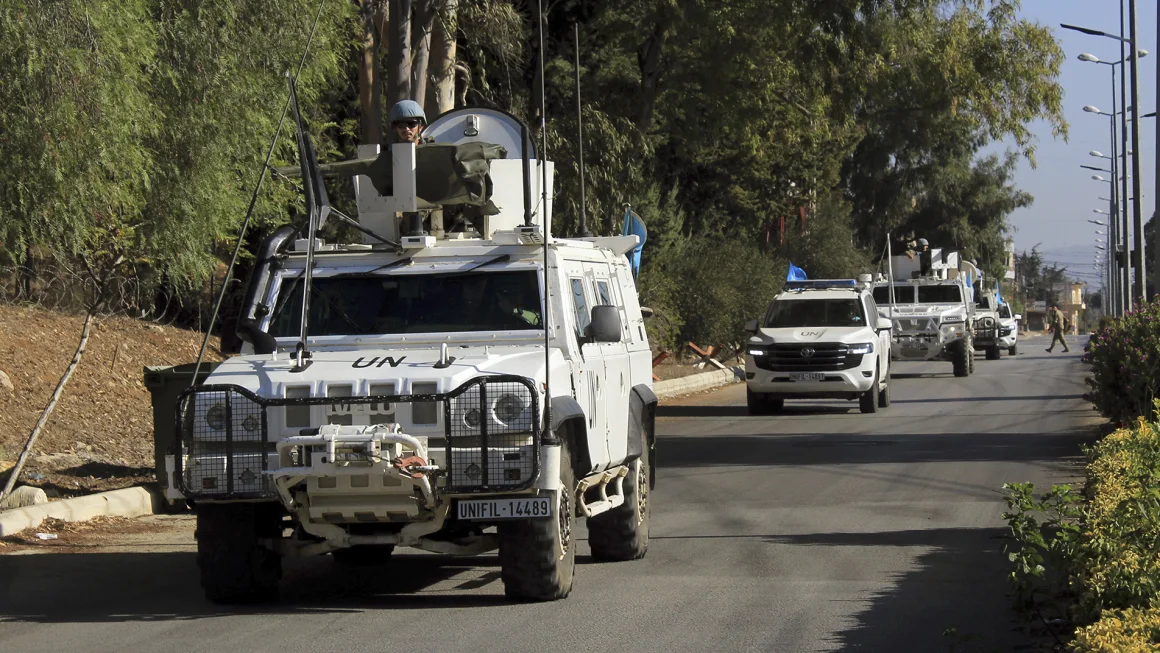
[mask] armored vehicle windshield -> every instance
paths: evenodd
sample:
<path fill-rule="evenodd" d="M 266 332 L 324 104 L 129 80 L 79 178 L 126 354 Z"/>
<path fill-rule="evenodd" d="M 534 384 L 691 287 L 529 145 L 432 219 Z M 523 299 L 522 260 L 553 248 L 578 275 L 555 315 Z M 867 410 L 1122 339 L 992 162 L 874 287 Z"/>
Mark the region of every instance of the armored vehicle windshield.
<path fill-rule="evenodd" d="M 952 303 L 957 304 L 963 302 L 963 298 L 958 285 L 943 285 L 921 286 L 917 286 L 918 304 L 945 304 Z"/>
<path fill-rule="evenodd" d="M 426 333 L 530 330 L 543 329 L 538 273 L 529 270 L 445 274 L 407 275 L 364 274 L 323 276 L 316 272 L 313 279 L 308 323 L 311 336 L 380 335 Z M 283 281 L 269 332 L 276 337 L 295 337 L 299 334 L 303 293 L 300 278 Z"/>
<path fill-rule="evenodd" d="M 914 303 L 915 291 L 912 285 L 894 285 L 894 304 L 909 304 Z M 873 294 L 876 304 L 881 305 L 890 305 L 890 287 L 885 286 L 878 286 L 873 289 Z"/>

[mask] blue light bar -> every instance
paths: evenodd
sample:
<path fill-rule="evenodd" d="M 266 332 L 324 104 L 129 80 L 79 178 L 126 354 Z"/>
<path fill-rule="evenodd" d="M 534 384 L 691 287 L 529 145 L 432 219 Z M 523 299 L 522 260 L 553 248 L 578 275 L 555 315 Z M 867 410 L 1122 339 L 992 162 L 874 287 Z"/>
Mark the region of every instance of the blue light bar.
<path fill-rule="evenodd" d="M 828 288 L 853 288 L 857 287 L 858 283 L 855 279 L 830 279 L 828 280 L 818 280 L 786 281 L 784 288 L 788 290 L 827 289 Z"/>

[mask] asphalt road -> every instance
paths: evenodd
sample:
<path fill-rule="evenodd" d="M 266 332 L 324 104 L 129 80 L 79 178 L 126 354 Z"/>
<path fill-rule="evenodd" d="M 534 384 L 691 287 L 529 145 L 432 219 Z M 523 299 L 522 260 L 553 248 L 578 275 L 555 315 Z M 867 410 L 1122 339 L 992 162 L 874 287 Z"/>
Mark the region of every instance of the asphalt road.
<path fill-rule="evenodd" d="M 1045 354 L 1043 338 L 1020 343 L 1023 355 L 992 362 L 977 357 L 975 376 L 953 379 L 948 364 L 897 364 L 892 407 L 875 415 L 861 415 L 854 402 L 790 402 L 783 417 L 747 417 L 741 385 L 664 406 L 659 424 L 658 485 L 653 495 L 652 538 L 646 559 L 633 563 L 596 564 L 582 543 L 572 597 L 550 604 L 522 605 L 505 602 L 494 556 L 454 559 L 422 554 L 396 555 L 388 572 L 359 574 L 335 566 L 329 557 L 289 561 L 279 604 L 242 610 L 213 606 L 201 597 L 188 530 L 144 546 L 105 547 L 91 553 L 0 556 L 0 651 L 473 651 L 1013 651 L 1026 645 L 1007 608 L 1001 484 L 1029 480 L 1043 485 L 1077 478 L 1080 444 L 1090 438 L 1094 415 L 1082 400 L 1081 344 L 1074 338 L 1071 355 Z"/>

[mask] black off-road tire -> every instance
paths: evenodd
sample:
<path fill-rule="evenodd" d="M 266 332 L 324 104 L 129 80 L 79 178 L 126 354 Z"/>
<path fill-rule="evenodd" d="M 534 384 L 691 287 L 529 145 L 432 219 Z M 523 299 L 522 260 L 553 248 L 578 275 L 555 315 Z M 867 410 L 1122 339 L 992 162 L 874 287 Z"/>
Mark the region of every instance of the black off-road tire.
<path fill-rule="evenodd" d="M 1011 346 L 1008 350 L 1009 357 L 1010 356 L 1016 356 L 1017 354 L 1017 344 Z"/>
<path fill-rule="evenodd" d="M 959 341 L 955 346 L 952 355 L 953 371 L 955 377 L 967 377 L 970 373 L 973 353 L 965 341 Z"/>
<path fill-rule="evenodd" d="M 593 558 L 599 561 L 625 561 L 643 558 L 647 552 L 649 536 L 649 484 L 650 456 L 649 447 L 645 446 L 637 464 L 633 463 L 627 476 L 623 480 L 624 504 L 587 520 L 590 547 Z"/>
<path fill-rule="evenodd" d="M 860 409 L 862 413 L 877 413 L 879 406 L 880 395 L 879 384 L 879 377 L 876 373 L 870 389 L 862 393 L 859 399 Z"/>
<path fill-rule="evenodd" d="M 388 565 L 395 546 L 391 545 L 359 545 L 348 548 L 335 550 L 331 552 L 334 562 L 340 566 L 365 568 L 370 567 L 382 567 Z"/>
<path fill-rule="evenodd" d="M 886 378 L 886 382 L 880 390 L 878 398 L 878 408 L 888 408 L 891 404 L 891 393 L 890 386 L 891 372 L 890 367 L 888 364 Z"/>
<path fill-rule="evenodd" d="M 498 528 L 501 575 L 507 597 L 522 601 L 551 601 L 567 597 L 572 588 L 575 568 L 576 486 L 575 472 L 572 467 L 568 441 L 564 440 L 560 446 L 560 480 L 562 489 L 552 518 L 502 522 Z"/>
<path fill-rule="evenodd" d="M 999 360 L 1001 357 L 1001 351 L 998 345 L 997 345 L 987 347 L 985 356 L 987 360 Z"/>
<path fill-rule="evenodd" d="M 281 507 L 276 504 L 256 504 L 248 503 L 216 504 L 202 503 L 197 506 L 197 524 L 195 536 L 197 541 L 197 562 L 202 586 L 208 599 L 216 603 L 230 604 L 259 602 L 276 598 L 282 574 L 281 556 L 259 544 L 259 538 L 275 538 L 281 535 Z"/>

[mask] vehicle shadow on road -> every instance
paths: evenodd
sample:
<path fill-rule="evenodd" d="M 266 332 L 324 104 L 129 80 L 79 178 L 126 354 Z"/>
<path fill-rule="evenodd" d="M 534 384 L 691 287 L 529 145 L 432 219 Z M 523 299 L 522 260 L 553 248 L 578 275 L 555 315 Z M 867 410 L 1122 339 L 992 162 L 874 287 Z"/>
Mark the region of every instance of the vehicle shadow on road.
<path fill-rule="evenodd" d="M 671 405 L 659 404 L 656 413 L 657 417 L 750 417 L 747 407 L 743 405 Z M 858 405 L 853 402 L 849 408 L 837 405 L 799 404 L 787 403 L 778 414 L 783 416 L 800 415 L 843 414 L 858 410 Z"/>
<path fill-rule="evenodd" d="M 847 548 L 864 553 L 868 549 L 879 549 L 881 556 L 908 555 L 898 548 L 914 549 L 910 570 L 888 578 L 887 589 L 850 599 L 869 602 L 856 616 L 852 626 L 834 635 L 829 643 L 839 645 L 838 651 L 901 651 L 948 652 L 1014 650 L 1032 643 L 1015 620 L 1009 597 L 1006 576 L 1008 564 L 1003 551 L 1008 531 L 1003 528 L 944 528 L 870 533 L 822 533 L 766 537 L 767 542 L 794 546 Z M 836 558 L 844 555 L 835 550 Z"/>
<path fill-rule="evenodd" d="M 916 403 L 914 404 L 973 402 L 1014 401 L 1020 402 L 1029 401 L 1061 401 L 1083 399 L 1084 394 L 1071 394 L 1069 395 L 1007 396 L 979 396 L 952 398 L 940 398 L 935 400 L 927 399 L 893 399 L 893 403 L 899 404 Z"/>
<path fill-rule="evenodd" d="M 329 556 L 287 559 L 279 599 L 266 604 L 235 606 L 216 605 L 205 599 L 200 588 L 195 557 L 193 552 L 129 553 L 66 553 L 0 556 L 0 622 L 65 623 L 184 621 L 235 615 L 335 613 L 353 613 L 376 609 L 435 609 L 504 605 L 512 603 L 503 594 L 496 556 L 458 558 L 429 555 L 396 555 L 385 568 L 342 568 Z M 484 594 L 471 591 L 492 584 L 496 590 Z M 459 574 L 466 576 L 461 582 L 452 584 Z"/>
<path fill-rule="evenodd" d="M 976 434 L 966 433 L 894 434 L 890 435 L 817 433 L 785 434 L 665 436 L 659 439 L 655 464 L 658 469 L 723 465 L 768 466 L 992 461 L 996 462 L 1039 461 L 1066 464 L 1083 460 L 1081 446 L 1095 441 L 1098 436 L 1093 428 L 1077 428 L 1066 432 L 1040 433 L 1009 432 Z"/>

